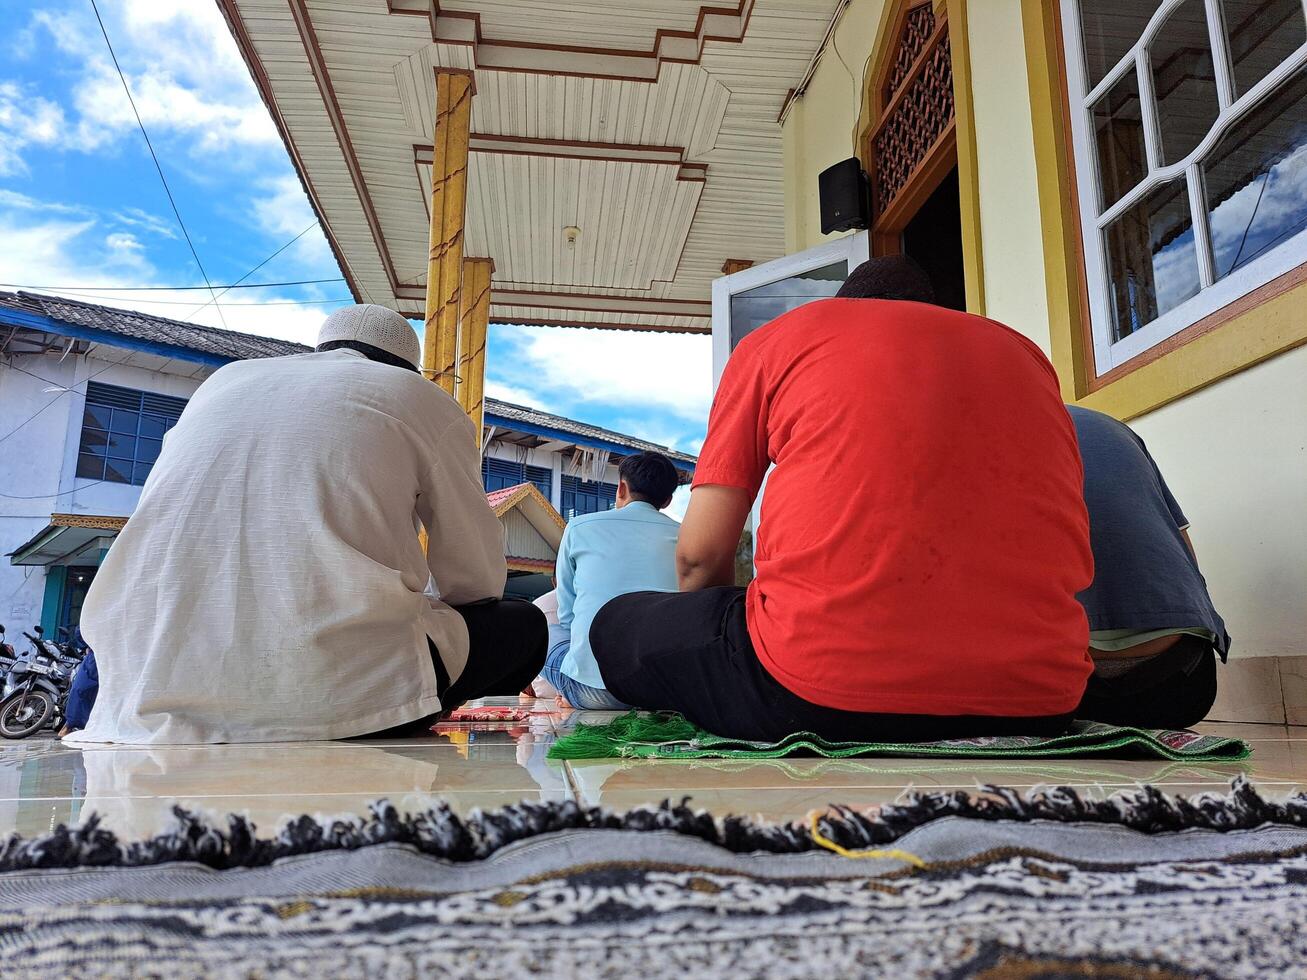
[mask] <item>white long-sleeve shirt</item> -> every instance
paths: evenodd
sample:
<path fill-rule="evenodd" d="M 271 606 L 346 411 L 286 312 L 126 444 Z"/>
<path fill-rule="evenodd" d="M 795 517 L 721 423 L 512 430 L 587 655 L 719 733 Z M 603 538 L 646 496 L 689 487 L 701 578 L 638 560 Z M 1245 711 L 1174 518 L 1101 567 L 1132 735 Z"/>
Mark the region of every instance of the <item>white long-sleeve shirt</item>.
<path fill-rule="evenodd" d="M 200 386 L 167 439 L 134 513 L 101 566 L 82 610 L 82 633 L 97 655 L 101 681 L 97 702 L 79 742 L 198 743 L 340 738 L 382 730 L 440 710 L 427 637 L 433 641 L 452 680 L 461 674 L 469 653 L 466 627 L 453 606 L 502 596 L 506 575 L 501 526 L 485 500 L 473 426 L 452 398 L 416 373 L 370 361 L 354 351 L 341 350 L 226 365 Z M 429 562 L 418 543 L 417 522 L 429 529 Z M 431 575 L 440 600 L 423 595 Z"/>

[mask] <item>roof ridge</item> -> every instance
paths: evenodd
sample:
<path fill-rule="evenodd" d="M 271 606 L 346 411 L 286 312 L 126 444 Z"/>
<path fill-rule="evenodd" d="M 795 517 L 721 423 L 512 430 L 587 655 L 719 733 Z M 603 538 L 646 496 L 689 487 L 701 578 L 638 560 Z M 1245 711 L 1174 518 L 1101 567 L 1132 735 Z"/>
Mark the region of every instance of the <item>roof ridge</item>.
<path fill-rule="evenodd" d="M 95 303 L 85 299 L 54 294 L 40 293 L 21 289 L 11 293 L 0 293 L 0 295 L 13 295 L 24 299 L 35 300 L 43 305 L 48 301 L 71 304 L 84 308 L 97 311 L 109 310 L 120 315 L 142 318 L 190 330 L 201 331 L 224 337 L 251 339 L 290 345 L 303 348 L 306 352 L 313 349 L 309 346 L 281 338 L 213 326 L 206 324 L 189 322 L 129 308 L 101 303 Z"/>

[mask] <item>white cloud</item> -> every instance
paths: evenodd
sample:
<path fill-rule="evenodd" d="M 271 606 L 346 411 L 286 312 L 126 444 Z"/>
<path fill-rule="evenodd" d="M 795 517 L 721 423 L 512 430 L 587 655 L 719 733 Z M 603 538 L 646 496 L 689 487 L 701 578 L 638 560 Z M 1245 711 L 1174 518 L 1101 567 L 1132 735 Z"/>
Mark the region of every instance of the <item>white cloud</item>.
<path fill-rule="evenodd" d="M 0 210 L 0 266 L 5 281 L 40 286 L 77 284 L 79 289 L 66 295 L 92 303 L 138 310 L 164 317 L 312 344 L 321 323 L 336 305 L 253 306 L 244 295 L 230 294 L 222 298 L 222 317 L 211 304 L 202 308 L 207 294 L 197 290 L 120 291 L 102 292 L 107 287 L 142 286 L 157 280 L 138 239 L 124 232 L 104 232 L 96 218 L 77 220 L 42 217 L 32 220 L 27 210 Z M 296 296 L 259 290 L 259 301 L 276 303 L 297 300 Z"/>
<path fill-rule="evenodd" d="M 677 521 L 683 521 L 688 506 L 691 492 L 690 486 L 686 485 L 677 488 L 673 495 L 672 502 L 664 512 Z"/>
<path fill-rule="evenodd" d="M 74 214 L 84 216 L 89 216 L 90 212 L 81 206 L 40 200 L 18 192 L 6 189 L 0 187 L 0 209 L 29 210 L 38 210 L 46 214 Z"/>
<path fill-rule="evenodd" d="M 140 229 L 157 236 L 174 240 L 180 238 L 173 223 L 136 207 L 128 207 L 113 213 L 113 219 L 120 224 Z"/>
<path fill-rule="evenodd" d="M 51 146 L 59 140 L 64 130 L 64 115 L 59 105 L 33 93 L 26 87 L 11 81 L 0 82 L 0 176 L 27 173 L 28 169 L 20 153 L 27 145 Z"/>
<path fill-rule="evenodd" d="M 511 354 L 487 365 L 499 383 L 515 385 L 555 402 L 575 402 L 617 406 L 643 427 L 653 423 L 668 431 L 666 423 L 653 421 L 668 416 L 699 426 L 705 422 L 711 402 L 711 342 L 708 336 L 629 331 L 492 325 L 498 340 L 506 341 Z"/>
<path fill-rule="evenodd" d="M 242 148 L 274 147 L 279 143 L 276 131 L 261 101 L 215 4 L 201 0 L 161 3 L 156 0 L 135 0 L 103 11 L 115 50 L 142 120 L 152 136 L 187 136 L 195 153 L 210 153 Z M 93 150 L 136 132 L 136 119 L 97 26 L 80 7 L 60 10 L 42 9 L 33 15 L 33 24 L 45 31 L 69 63 L 81 66 L 72 89 L 72 106 L 76 111 L 71 142 L 80 149 Z M 242 158 L 234 155 L 228 162 L 240 163 Z"/>
<path fill-rule="evenodd" d="M 335 261 L 325 237 L 320 228 L 302 186 L 295 175 L 287 175 L 260 183 L 262 193 L 252 199 L 253 214 L 260 228 L 280 243 L 290 240 L 308 228 L 312 229 L 296 242 L 288 254 L 303 264 L 313 266 L 333 266 Z"/>
<path fill-rule="evenodd" d="M 487 378 L 485 389 L 488 397 L 501 401 L 534 408 L 540 411 L 556 414 L 546 401 L 542 400 L 538 393 L 530 389 L 502 383 L 492 378 Z"/>

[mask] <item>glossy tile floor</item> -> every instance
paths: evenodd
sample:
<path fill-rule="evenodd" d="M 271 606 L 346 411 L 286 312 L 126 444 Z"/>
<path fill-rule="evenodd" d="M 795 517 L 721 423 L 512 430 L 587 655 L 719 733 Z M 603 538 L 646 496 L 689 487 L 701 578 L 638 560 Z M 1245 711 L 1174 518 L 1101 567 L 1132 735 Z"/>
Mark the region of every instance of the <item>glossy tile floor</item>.
<path fill-rule="evenodd" d="M 445 725 L 431 738 L 408 740 L 166 747 L 71 747 L 49 736 L 0 744 L 0 833 L 39 834 L 97 811 L 117 833 L 133 838 L 155 833 L 167 824 L 173 802 L 201 811 L 248 814 L 268 834 L 288 815 L 366 813 L 369 802 L 385 796 L 403 809 L 422 809 L 442 800 L 461 813 L 520 801 L 577 799 L 619 810 L 682 796 L 720 815 L 732 812 L 790 821 L 832 803 L 862 806 L 893 801 L 909 790 L 972 788 L 984 782 L 1029 788 L 1041 784 L 1071 785 L 1098 796 L 1145 781 L 1181 793 L 1222 790 L 1237 773 L 1247 773 L 1267 795 L 1282 796 L 1307 785 L 1307 726 L 1204 724 L 1202 730 L 1246 738 L 1255 749 L 1252 758 L 1241 763 L 1205 764 L 1090 759 L 1030 762 L 993 760 L 895 759 L 852 761 L 797 759 L 753 762 L 608 760 L 560 763 L 545 759 L 549 744 L 579 720 L 599 722 L 615 712 L 558 712 L 550 703 L 491 698 L 489 703 L 531 707 L 529 722 L 488 722 Z"/>

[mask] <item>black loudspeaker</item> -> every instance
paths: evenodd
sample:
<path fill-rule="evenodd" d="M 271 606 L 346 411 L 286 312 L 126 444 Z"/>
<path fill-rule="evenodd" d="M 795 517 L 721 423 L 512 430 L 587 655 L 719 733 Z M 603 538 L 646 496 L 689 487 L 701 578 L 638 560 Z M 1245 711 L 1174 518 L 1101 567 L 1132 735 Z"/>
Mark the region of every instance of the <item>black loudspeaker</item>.
<path fill-rule="evenodd" d="M 869 183 L 857 157 L 852 157 L 832 166 L 818 174 L 821 228 L 822 234 L 868 227 L 870 215 Z"/>

